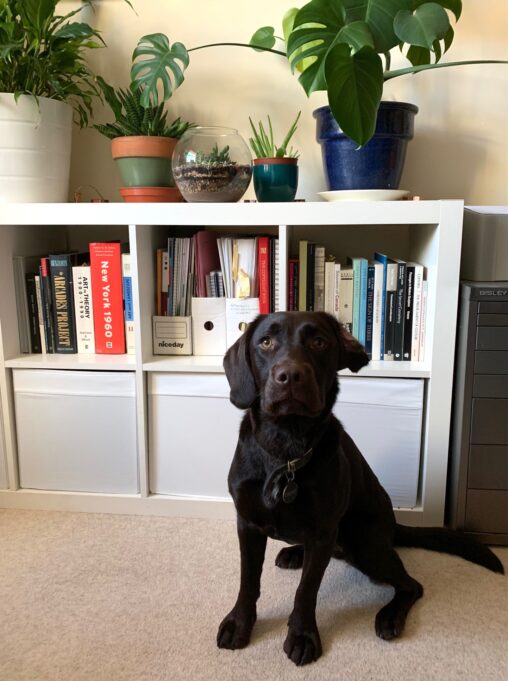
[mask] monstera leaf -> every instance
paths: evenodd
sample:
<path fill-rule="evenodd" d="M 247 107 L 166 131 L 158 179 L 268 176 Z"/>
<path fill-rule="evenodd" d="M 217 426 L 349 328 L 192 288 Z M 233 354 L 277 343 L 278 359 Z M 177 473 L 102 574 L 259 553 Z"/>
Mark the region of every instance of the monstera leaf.
<path fill-rule="evenodd" d="M 450 25 L 447 13 L 442 6 L 434 2 L 429 2 L 419 6 L 414 12 L 407 10 L 402 10 L 396 15 L 394 23 L 394 29 L 398 38 L 403 42 L 429 49 L 433 49 L 435 41 L 444 38 L 450 27 Z"/>
<path fill-rule="evenodd" d="M 250 45 L 261 48 L 264 50 L 273 48 L 276 41 L 274 33 L 274 28 L 269 26 L 265 26 L 257 30 L 253 35 L 250 41 Z"/>
<path fill-rule="evenodd" d="M 394 20 L 399 11 L 410 9 L 410 0 L 341 0 L 345 10 L 345 22 L 348 24 L 358 21 L 362 21 L 367 24 L 374 39 L 375 48 L 377 52 L 383 53 L 388 51 L 400 42 L 394 30 Z"/>
<path fill-rule="evenodd" d="M 143 89 L 141 100 L 142 105 L 146 108 L 157 105 L 159 101 L 158 85 L 160 81 L 163 89 L 163 101 L 168 100 L 172 95 L 173 91 L 181 85 L 184 79 L 184 71 L 189 63 L 189 57 L 186 47 L 181 43 L 175 43 L 171 46 L 166 35 L 158 33 L 144 36 L 139 42 L 133 54 L 133 64 L 131 70 L 131 78 L 136 87 Z M 136 62 L 140 57 L 145 58 Z"/>
<path fill-rule="evenodd" d="M 381 59 L 373 48 L 366 46 L 353 55 L 347 44 L 339 44 L 332 48 L 326 60 L 325 72 L 328 85 L 328 93 L 329 103 L 333 114 L 343 132 L 351 139 L 361 145 L 365 144 L 372 136 L 375 130 L 377 113 L 383 90 L 383 68 Z"/>

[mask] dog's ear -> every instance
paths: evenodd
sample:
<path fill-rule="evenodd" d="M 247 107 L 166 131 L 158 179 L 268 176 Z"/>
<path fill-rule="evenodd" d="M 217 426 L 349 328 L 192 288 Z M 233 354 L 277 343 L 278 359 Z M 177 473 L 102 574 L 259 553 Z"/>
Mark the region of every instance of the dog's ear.
<path fill-rule="evenodd" d="M 327 319 L 332 326 L 338 341 L 339 349 L 337 370 L 341 370 L 347 368 L 356 373 L 363 367 L 369 363 L 369 358 L 364 348 L 356 338 L 341 324 L 333 316 L 326 314 Z"/>
<path fill-rule="evenodd" d="M 258 392 L 252 371 L 249 352 L 250 343 L 253 332 L 259 321 L 262 316 L 258 316 L 248 327 L 242 335 L 227 351 L 223 360 L 223 364 L 230 387 L 230 400 L 232 404 L 241 409 L 248 409 L 256 399 Z"/>

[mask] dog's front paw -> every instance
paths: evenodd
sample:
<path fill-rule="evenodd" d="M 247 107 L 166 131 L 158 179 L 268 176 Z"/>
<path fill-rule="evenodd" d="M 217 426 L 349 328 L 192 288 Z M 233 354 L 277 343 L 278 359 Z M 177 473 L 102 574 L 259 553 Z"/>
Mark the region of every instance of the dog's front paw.
<path fill-rule="evenodd" d="M 243 616 L 234 609 L 224 618 L 220 625 L 217 636 L 217 643 L 218 647 L 233 650 L 243 648 L 247 646 L 250 640 L 251 633 L 257 616 Z"/>
<path fill-rule="evenodd" d="M 276 566 L 283 569 L 293 569 L 295 570 L 303 567 L 304 549 L 302 545 L 296 545 L 283 548 L 278 554 L 275 561 Z"/>
<path fill-rule="evenodd" d="M 320 637 L 317 628 L 311 629 L 304 631 L 300 631 L 291 627 L 290 625 L 287 637 L 284 643 L 283 649 L 289 658 L 298 666 L 302 666 L 310 663 L 316 660 L 321 656 L 322 652 Z"/>
<path fill-rule="evenodd" d="M 385 640 L 392 640 L 400 636 L 404 628 L 407 613 L 398 611 L 389 604 L 376 613 L 375 628 L 377 636 Z"/>

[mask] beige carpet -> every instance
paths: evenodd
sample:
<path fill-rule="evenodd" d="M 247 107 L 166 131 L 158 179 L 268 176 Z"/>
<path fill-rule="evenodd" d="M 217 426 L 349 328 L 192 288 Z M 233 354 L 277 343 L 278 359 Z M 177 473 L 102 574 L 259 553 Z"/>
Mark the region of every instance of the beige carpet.
<path fill-rule="evenodd" d="M 391 596 L 391 588 L 371 584 L 363 575 L 341 562 L 333 561 L 326 574 L 320 592 L 317 617 L 325 655 L 310 667 L 296 668 L 281 651 L 299 573 L 282 571 L 273 564 L 280 543 L 269 542 L 256 628 L 251 645 L 243 651 L 222 651 L 215 647 L 217 624 L 232 606 L 237 594 L 239 567 L 236 533 L 234 522 L 121 516 L 0 510 L 0 680 L 5 681 L 269 681 L 290 680 L 351 681 L 508 680 L 508 579 L 453 557 L 412 549 L 400 550 L 408 571 L 424 584 L 425 594 L 411 612 L 403 639 L 384 643 L 374 635 L 374 614 Z M 508 548 L 496 551 L 508 568 Z"/>

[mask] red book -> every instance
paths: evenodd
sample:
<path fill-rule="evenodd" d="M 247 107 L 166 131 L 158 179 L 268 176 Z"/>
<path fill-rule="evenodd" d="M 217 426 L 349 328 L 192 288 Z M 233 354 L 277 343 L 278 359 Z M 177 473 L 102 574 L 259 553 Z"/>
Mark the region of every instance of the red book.
<path fill-rule="evenodd" d="M 93 310 L 96 354 L 122 354 L 126 352 L 125 341 L 125 330 L 123 306 L 121 255 L 120 243 L 90 243 L 90 258 Z"/>
<path fill-rule="evenodd" d="M 261 314 L 268 314 L 270 311 L 270 281 L 269 272 L 270 268 L 269 257 L 269 236 L 260 236 L 258 239 L 258 265 L 259 287 L 259 309 Z"/>

